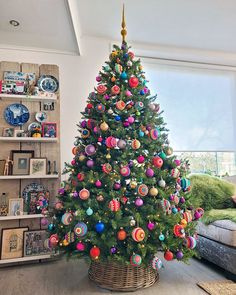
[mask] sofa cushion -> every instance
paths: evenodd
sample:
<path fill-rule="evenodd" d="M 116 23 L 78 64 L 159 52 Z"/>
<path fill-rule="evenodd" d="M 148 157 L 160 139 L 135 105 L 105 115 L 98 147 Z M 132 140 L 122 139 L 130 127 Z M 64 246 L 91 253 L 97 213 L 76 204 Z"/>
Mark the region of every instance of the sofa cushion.
<path fill-rule="evenodd" d="M 233 222 L 229 220 L 218 220 L 220 221 L 216 221 L 209 225 L 205 225 L 204 223 L 200 222 L 198 222 L 197 229 L 198 234 L 204 237 L 214 240 L 223 244 L 228 245 L 232 247 L 236 247 L 236 223 Z"/>

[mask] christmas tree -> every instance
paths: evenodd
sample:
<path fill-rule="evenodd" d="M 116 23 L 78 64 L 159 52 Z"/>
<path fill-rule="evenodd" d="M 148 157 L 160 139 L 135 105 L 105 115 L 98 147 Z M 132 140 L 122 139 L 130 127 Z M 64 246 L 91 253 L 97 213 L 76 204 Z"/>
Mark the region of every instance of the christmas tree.
<path fill-rule="evenodd" d="M 167 131 L 156 96 L 151 96 L 143 69 L 139 60 L 130 49 L 125 40 L 126 33 L 124 17 L 123 16 L 122 29 L 123 42 L 120 48 L 116 45 L 96 78 L 97 84 L 93 92 L 89 94 L 86 108 L 82 114 L 83 118 L 78 127 L 80 134 L 76 139 L 73 151 L 74 157 L 70 164 L 66 164 L 65 172 L 69 174 L 69 178 L 60 189 L 58 199 L 55 205 L 53 223 L 48 224 L 51 235 L 49 240 L 51 247 L 58 247 L 70 257 L 90 257 L 92 261 L 115 261 L 135 266 L 142 265 L 146 266 L 151 264 L 155 270 L 162 267 L 162 262 L 156 255 L 157 251 L 162 249 L 166 260 L 176 259 L 186 261 L 193 255 L 196 244 L 195 229 L 195 220 L 199 219 L 204 211 L 200 208 L 194 210 L 189 202 L 188 193 L 190 189 L 190 182 L 186 177 L 188 170 L 188 162 L 179 160 L 173 155 L 173 151 L 169 144 Z"/>

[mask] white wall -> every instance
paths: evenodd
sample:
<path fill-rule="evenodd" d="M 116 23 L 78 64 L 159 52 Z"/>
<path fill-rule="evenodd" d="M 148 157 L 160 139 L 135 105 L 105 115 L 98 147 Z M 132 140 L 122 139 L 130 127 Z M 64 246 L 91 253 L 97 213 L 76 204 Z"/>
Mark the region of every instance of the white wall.
<path fill-rule="evenodd" d="M 96 83 L 95 77 L 103 64 L 108 59 L 109 53 L 109 42 L 105 40 L 87 37 L 82 39 L 82 56 L 77 56 L 49 53 L 3 49 L 0 49 L 0 61 L 9 61 L 24 62 L 42 64 L 55 64 L 59 66 L 60 70 L 60 82 L 61 104 L 61 152 L 62 168 L 65 162 L 71 161 L 72 155 L 71 150 L 73 146 L 74 138 L 78 134 L 76 125 L 79 121 L 81 116 L 80 113 L 85 107 L 87 95 L 93 90 Z"/>

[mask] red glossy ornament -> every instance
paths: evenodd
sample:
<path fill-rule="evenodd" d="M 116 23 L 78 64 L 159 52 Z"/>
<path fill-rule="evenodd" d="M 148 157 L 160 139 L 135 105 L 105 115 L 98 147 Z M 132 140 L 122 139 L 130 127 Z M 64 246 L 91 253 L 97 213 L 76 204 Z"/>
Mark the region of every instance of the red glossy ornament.
<path fill-rule="evenodd" d="M 94 106 L 90 103 L 88 103 L 87 106 L 88 109 L 92 109 L 93 107 Z"/>
<path fill-rule="evenodd" d="M 168 251 L 165 252 L 164 257 L 167 261 L 169 261 L 173 260 L 174 255 L 173 254 L 172 252 L 168 250 Z"/>
<path fill-rule="evenodd" d="M 94 246 L 95 247 L 91 248 L 90 253 L 91 258 L 96 259 L 98 259 L 100 255 L 100 249 L 98 247 Z"/>
<path fill-rule="evenodd" d="M 139 82 L 138 78 L 136 77 L 131 77 L 129 80 L 129 86 L 132 88 L 136 88 L 138 86 Z"/>
<path fill-rule="evenodd" d="M 160 168 L 161 168 L 163 164 L 163 160 L 159 157 L 157 157 L 159 156 L 155 157 L 152 159 L 152 163 L 155 167 Z"/>
<path fill-rule="evenodd" d="M 77 178 L 79 181 L 83 181 L 85 177 L 84 173 L 78 173 Z"/>

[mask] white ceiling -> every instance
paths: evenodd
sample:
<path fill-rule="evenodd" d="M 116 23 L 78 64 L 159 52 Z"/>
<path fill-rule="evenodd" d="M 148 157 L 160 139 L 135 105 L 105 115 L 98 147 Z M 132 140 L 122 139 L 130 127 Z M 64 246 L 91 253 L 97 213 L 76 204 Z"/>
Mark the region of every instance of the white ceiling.
<path fill-rule="evenodd" d="M 80 34 L 105 38 L 111 40 L 120 40 L 120 28 L 122 3 L 125 2 L 128 34 L 127 39 L 132 42 L 180 47 L 222 51 L 236 53 L 236 0 L 230 0 L 126 0 L 23 0 L 0 0 L 0 43 L 15 46 L 43 48 L 50 50 L 65 51 L 73 53 L 78 52 L 78 46 L 72 23 L 75 25 L 73 14 L 79 13 L 79 24 L 75 28 L 77 35 L 80 26 Z M 9 25 L 9 19 L 16 19 L 21 23 L 20 27 L 15 28 Z M 72 20 L 68 7 L 68 3 L 73 3 L 72 9 Z"/>

